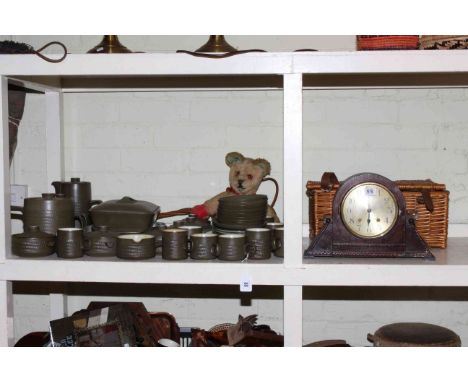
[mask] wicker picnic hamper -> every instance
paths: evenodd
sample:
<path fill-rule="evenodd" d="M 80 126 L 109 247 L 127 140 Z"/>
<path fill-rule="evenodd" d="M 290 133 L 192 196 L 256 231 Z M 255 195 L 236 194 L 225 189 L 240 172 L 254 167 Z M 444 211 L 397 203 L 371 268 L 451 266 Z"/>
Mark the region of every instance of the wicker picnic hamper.
<path fill-rule="evenodd" d="M 403 50 L 418 49 L 419 45 L 419 35 L 357 35 L 357 51 L 370 50 Z"/>
<path fill-rule="evenodd" d="M 402 192 L 406 202 L 407 211 L 415 211 L 417 217 L 416 222 L 416 229 L 428 246 L 434 248 L 446 248 L 447 244 L 448 222 L 448 209 L 449 193 L 444 184 L 435 183 L 430 180 L 398 180 L 396 183 Z M 319 233 L 322 227 L 325 216 L 331 216 L 333 199 L 339 186 L 339 182 L 334 173 L 324 173 L 322 177 L 321 181 L 308 181 L 306 187 L 306 194 L 309 199 L 309 221 L 310 227 L 309 236 L 312 238 Z"/>
<path fill-rule="evenodd" d="M 463 49 L 468 49 L 468 36 L 460 35 L 424 35 L 420 37 L 420 48 L 427 50 L 440 50 Z"/>

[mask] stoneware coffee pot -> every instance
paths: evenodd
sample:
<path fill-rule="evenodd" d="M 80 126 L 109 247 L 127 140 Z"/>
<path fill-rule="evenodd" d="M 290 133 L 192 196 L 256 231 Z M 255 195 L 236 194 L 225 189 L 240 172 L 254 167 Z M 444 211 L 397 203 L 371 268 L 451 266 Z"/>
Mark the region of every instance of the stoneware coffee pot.
<path fill-rule="evenodd" d="M 100 200 L 92 200 L 91 186 L 91 182 L 82 181 L 78 178 L 71 178 L 69 182 L 65 181 L 56 181 L 52 182 L 52 186 L 54 187 L 57 194 L 63 194 L 67 197 L 71 198 L 73 203 L 74 212 L 75 218 L 81 215 L 86 216 L 87 224 L 90 224 L 89 209 L 95 205 L 103 202 Z"/>

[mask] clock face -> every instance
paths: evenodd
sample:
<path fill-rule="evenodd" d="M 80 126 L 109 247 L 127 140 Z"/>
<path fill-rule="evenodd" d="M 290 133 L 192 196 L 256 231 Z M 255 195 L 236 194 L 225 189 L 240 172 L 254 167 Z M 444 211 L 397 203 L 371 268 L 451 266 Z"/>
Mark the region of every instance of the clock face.
<path fill-rule="evenodd" d="M 371 182 L 359 184 L 350 189 L 343 199 L 341 206 L 341 215 L 343 222 L 346 227 L 353 235 L 364 238 L 368 238 L 381 237 L 391 230 L 397 219 L 399 211 L 397 202 L 394 196 L 387 188 L 380 184 Z"/>

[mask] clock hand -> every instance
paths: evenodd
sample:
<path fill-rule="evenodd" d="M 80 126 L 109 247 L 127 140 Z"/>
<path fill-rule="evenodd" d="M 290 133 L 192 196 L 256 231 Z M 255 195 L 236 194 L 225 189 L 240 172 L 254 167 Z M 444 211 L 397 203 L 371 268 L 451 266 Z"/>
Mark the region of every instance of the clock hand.
<path fill-rule="evenodd" d="M 367 209 L 368 217 L 367 221 L 369 227 L 370 224 L 370 214 L 372 210 L 371 211 L 370 205 L 369 198 L 367 200 L 367 204 L 368 208 Z"/>

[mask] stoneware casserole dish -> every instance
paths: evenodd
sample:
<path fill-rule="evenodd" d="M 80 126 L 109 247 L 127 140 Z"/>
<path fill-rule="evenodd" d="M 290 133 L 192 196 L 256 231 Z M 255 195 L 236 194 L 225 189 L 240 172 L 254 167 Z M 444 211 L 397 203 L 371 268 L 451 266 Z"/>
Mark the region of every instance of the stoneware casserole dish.
<path fill-rule="evenodd" d="M 139 201 L 126 196 L 119 200 L 109 200 L 91 208 L 90 213 L 94 226 L 107 226 L 109 231 L 120 233 L 141 233 L 151 228 L 152 224 L 157 218 L 160 211 L 160 207 L 152 203 L 145 201 Z"/>

